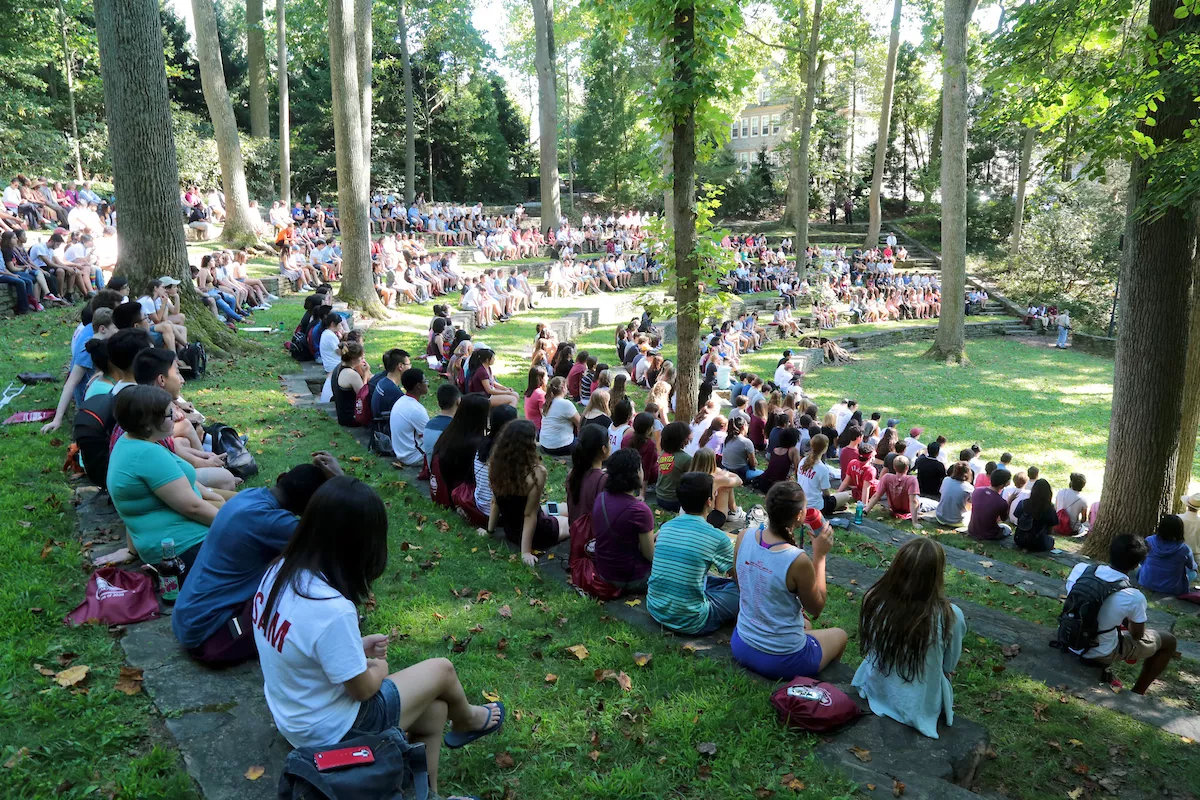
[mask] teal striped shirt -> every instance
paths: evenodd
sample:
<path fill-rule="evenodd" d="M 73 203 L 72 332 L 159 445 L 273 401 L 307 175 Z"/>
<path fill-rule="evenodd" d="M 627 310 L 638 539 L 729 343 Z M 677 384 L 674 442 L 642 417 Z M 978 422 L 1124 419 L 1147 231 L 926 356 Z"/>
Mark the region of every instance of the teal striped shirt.
<path fill-rule="evenodd" d="M 684 513 L 663 524 L 657 535 L 647 595 L 647 609 L 656 620 L 668 628 L 684 633 L 694 633 L 704 628 L 708 621 L 710 609 L 704 590 L 706 577 L 712 567 L 722 573 L 732 569 L 734 561 L 733 545 L 725 533 L 711 525 L 702 517 Z"/>

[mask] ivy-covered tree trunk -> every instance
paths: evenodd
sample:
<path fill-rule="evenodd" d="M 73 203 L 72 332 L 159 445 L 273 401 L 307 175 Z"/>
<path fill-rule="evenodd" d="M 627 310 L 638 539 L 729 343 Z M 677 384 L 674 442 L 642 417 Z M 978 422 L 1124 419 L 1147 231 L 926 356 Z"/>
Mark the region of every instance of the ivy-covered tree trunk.
<path fill-rule="evenodd" d="M 385 317 L 386 312 L 374 288 L 370 257 L 369 218 L 369 168 L 364 159 L 366 149 L 363 143 L 363 119 L 359 81 L 359 58 L 355 27 L 356 0 L 328 0 L 330 67 L 337 172 L 338 202 L 342 230 L 343 274 L 339 297 L 370 316 Z"/>
<path fill-rule="evenodd" d="M 1182 498 L 1188 494 L 1193 469 L 1198 428 L 1200 428 L 1200 247 L 1197 247 L 1193 261 L 1192 298 L 1189 327 L 1187 355 L 1184 364 L 1183 408 L 1181 416 L 1179 451 L 1175 488 L 1172 497 L 1172 510 L 1177 513 L 1183 510 Z M 1200 230 L 1200 216 L 1196 216 L 1197 226 Z"/>
<path fill-rule="evenodd" d="M 1185 382 L 1180 375 L 1180 355 L 1189 353 L 1189 332 L 1193 279 L 1193 255 L 1197 242 L 1197 216 L 1191 204 L 1166 207 L 1151 215 L 1142 206 L 1150 191 L 1151 166 L 1139 155 L 1133 159 L 1130 171 L 1124 250 L 1119 279 L 1122 292 L 1106 468 L 1097 523 L 1084 546 L 1084 554 L 1097 559 L 1107 559 L 1112 538 L 1121 533 L 1148 534 L 1155 529 L 1160 514 L 1172 510 L 1180 442 L 1180 422 L 1183 414 Z M 1179 142 L 1197 117 L 1194 86 L 1182 81 L 1162 80 L 1164 96 L 1159 99 L 1152 125 L 1141 124 L 1138 129 L 1159 148 Z M 1181 22 L 1173 16 L 1179 0 L 1151 0 L 1148 21 L 1161 41 L 1180 26 L 1200 27 L 1195 16 Z"/>
<path fill-rule="evenodd" d="M 539 165 L 541 210 L 540 214 L 542 231 L 552 227 L 557 228 L 561 215 L 558 158 L 557 80 L 556 76 L 554 28 L 554 0 L 532 0 L 535 34 L 535 63 L 538 79 Z"/>
<path fill-rule="evenodd" d="M 805 62 L 805 78 L 806 84 L 797 151 L 798 168 L 796 172 L 796 227 L 797 233 L 794 247 L 798 260 L 808 247 L 810 158 L 810 145 L 816 90 L 825 61 L 818 62 L 819 39 L 822 7 L 822 0 L 815 0 Z M 797 261 L 798 266 L 803 267 L 803 262 Z"/>
<path fill-rule="evenodd" d="M 416 167 L 415 158 L 416 136 L 412 70 L 407 31 L 406 0 L 398 0 L 398 36 L 401 52 L 404 89 L 406 141 L 405 146 L 405 195 L 406 201 L 410 206 L 415 198 Z"/>
<path fill-rule="evenodd" d="M 255 138 L 268 138 L 270 134 L 268 99 L 268 71 L 266 51 L 266 37 L 263 25 L 263 0 L 246 0 L 246 27 L 250 117 L 250 135 Z"/>
<path fill-rule="evenodd" d="M 1023 229 L 1024 213 L 1028 178 L 1031 170 L 1033 150 L 1036 138 L 1036 129 L 1031 126 L 1026 129 L 1023 137 L 1018 172 L 1018 179 L 1015 196 L 1015 203 L 1012 232 L 1009 249 L 1009 255 L 1014 257 L 1019 254 Z"/>
<path fill-rule="evenodd" d="M 176 277 L 186 289 L 184 297 L 189 313 L 189 330 L 219 351 L 238 347 L 238 339 L 200 306 L 190 276 L 182 215 L 179 203 L 179 180 L 158 3 L 147 0 L 96 0 L 95 15 L 110 153 L 116 192 L 122 198 L 118 226 L 121 248 L 119 273 L 128 279 L 134 293 L 143 294 L 152 279 L 165 275 Z"/>
<path fill-rule="evenodd" d="M 685 113 L 674 120 L 671 141 L 673 176 L 673 205 L 674 257 L 676 272 L 677 339 L 676 420 L 690 420 L 696 415 L 699 387 L 698 374 L 700 327 L 699 284 L 696 225 L 695 166 L 696 108 L 694 100 Z M 675 55 L 671 68 L 677 85 L 692 86 L 693 69 L 689 58 L 695 43 L 695 5 L 689 4 L 676 8 L 672 37 L 672 49 Z"/>
<path fill-rule="evenodd" d="M 248 205 L 248 194 L 243 159 L 236 122 L 224 78 L 215 11 L 214 0 L 192 0 L 197 49 L 203 92 L 213 126 L 222 176 L 226 215 L 222 235 L 224 241 L 237 246 L 243 246 L 257 242 L 257 235 Z"/>
<path fill-rule="evenodd" d="M 942 210 L 941 227 L 942 262 L 941 267 L 941 309 L 936 338 L 926 356 L 951 363 L 965 363 L 965 286 L 967 187 L 967 48 L 968 0 L 945 0 L 944 18 L 945 28 L 943 55 L 943 129 L 941 175 Z"/>
<path fill-rule="evenodd" d="M 276 0 L 276 20 L 279 118 L 279 158 L 281 181 L 281 200 L 285 208 L 291 208 L 290 192 L 291 185 L 290 176 L 290 95 L 289 88 L 287 34 L 285 10 L 286 0 Z"/>
<path fill-rule="evenodd" d="M 877 140 L 871 189 L 869 197 L 869 224 L 865 244 L 866 249 L 878 246 L 882 221 L 881 196 L 889 134 L 891 111 L 894 89 L 896 67 L 903 0 L 894 0 L 884 85 L 881 101 Z"/>

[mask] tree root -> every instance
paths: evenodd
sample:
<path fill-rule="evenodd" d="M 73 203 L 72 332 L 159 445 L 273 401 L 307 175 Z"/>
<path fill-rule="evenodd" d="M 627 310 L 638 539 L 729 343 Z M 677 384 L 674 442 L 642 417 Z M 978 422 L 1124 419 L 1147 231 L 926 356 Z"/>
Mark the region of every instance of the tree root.
<path fill-rule="evenodd" d="M 848 363 L 859 360 L 858 357 L 853 355 L 832 341 L 825 341 L 822 347 L 825 362 L 829 364 L 839 365 Z"/>
<path fill-rule="evenodd" d="M 187 322 L 189 341 L 202 341 L 210 356 L 225 357 L 236 354 L 253 352 L 256 348 L 261 347 L 259 343 L 240 337 L 212 314 L 199 295 L 194 292 L 188 292 L 184 297 L 182 303 Z"/>
<path fill-rule="evenodd" d="M 944 350 L 935 343 L 930 349 L 923 354 L 922 357 L 950 365 L 965 366 L 971 366 L 971 362 L 964 349 L 957 349 L 948 351 Z"/>

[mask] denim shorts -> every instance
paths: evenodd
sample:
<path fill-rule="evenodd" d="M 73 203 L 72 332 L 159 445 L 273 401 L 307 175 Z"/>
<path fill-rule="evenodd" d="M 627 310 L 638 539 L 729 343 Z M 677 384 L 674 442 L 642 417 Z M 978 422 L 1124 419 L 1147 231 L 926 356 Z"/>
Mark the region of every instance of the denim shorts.
<path fill-rule="evenodd" d="M 368 734 L 377 734 L 392 728 L 399 728 L 401 711 L 401 699 L 397 688 L 391 679 L 385 678 L 376 694 L 369 699 L 361 703 L 358 715 L 351 728 L 343 738 L 345 740 Z"/>

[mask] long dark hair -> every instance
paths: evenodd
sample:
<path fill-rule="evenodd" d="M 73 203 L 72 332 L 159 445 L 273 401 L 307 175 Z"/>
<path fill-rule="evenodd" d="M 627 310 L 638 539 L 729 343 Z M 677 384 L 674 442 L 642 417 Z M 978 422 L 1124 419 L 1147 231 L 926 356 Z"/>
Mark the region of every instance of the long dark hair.
<path fill-rule="evenodd" d="M 607 429 L 599 425 L 585 425 L 581 430 L 575 447 L 572 453 L 572 468 L 567 478 L 567 486 L 568 494 L 573 502 L 578 502 L 584 478 L 590 471 L 597 458 L 608 444 Z"/>
<path fill-rule="evenodd" d="M 462 396 L 458 407 L 446 428 L 437 439 L 432 455 L 458 454 L 458 450 L 469 446 L 469 452 L 474 453 L 486 431 L 490 404 L 486 396 L 479 394 L 467 394 Z"/>
<path fill-rule="evenodd" d="M 505 426 L 494 446 L 489 458 L 489 480 L 495 497 L 512 496 L 527 496 L 530 490 L 528 479 L 542 463 L 537 450 L 537 429 L 529 420 L 519 419 L 511 422 Z M 493 458 L 497 463 L 491 464 Z"/>
<path fill-rule="evenodd" d="M 487 464 L 491 449 L 503 428 L 517 417 L 517 411 L 513 406 L 506 405 L 496 406 L 491 409 L 487 434 L 480 443 L 477 452 L 477 458 L 482 464 Z"/>
<path fill-rule="evenodd" d="M 875 458 L 882 461 L 887 454 L 891 453 L 897 440 L 897 434 L 894 428 L 889 427 L 884 429 L 876 449 Z"/>
<path fill-rule="evenodd" d="M 654 415 L 647 412 L 640 412 L 635 417 L 632 425 L 633 435 L 629 447 L 636 449 L 640 449 L 643 444 L 650 438 L 654 428 Z"/>
<path fill-rule="evenodd" d="M 913 681 L 922 672 L 928 650 L 939 633 L 944 642 L 949 639 L 954 616 L 944 591 L 945 555 L 940 544 L 926 537 L 915 537 L 900 547 L 887 571 L 865 594 L 860 613 L 859 637 L 860 651 L 864 658 L 874 657 L 883 673 L 897 673 L 903 681 Z"/>
<path fill-rule="evenodd" d="M 1029 498 L 1025 502 L 1025 511 L 1035 518 L 1048 512 L 1053 513 L 1052 486 L 1046 479 L 1037 479 L 1032 485 Z"/>
<path fill-rule="evenodd" d="M 772 532 L 792 545 L 797 547 L 797 541 L 791 526 L 806 509 L 806 497 L 803 489 L 797 482 L 784 480 L 773 484 L 766 495 L 765 504 L 769 525 Z"/>
<path fill-rule="evenodd" d="M 387 563 L 387 514 L 383 502 L 370 486 L 351 476 L 339 476 L 326 481 L 312 496 L 291 539 L 276 562 L 279 568 L 259 618 L 270 621 L 282 588 L 288 587 L 299 596 L 307 598 L 301 578 L 305 572 L 319 576 L 337 592 L 357 606 L 369 597 L 371 584 L 384 573 Z"/>
<path fill-rule="evenodd" d="M 527 385 L 524 395 L 527 399 L 544 383 L 547 376 L 546 370 L 540 366 L 533 366 L 528 370 Z"/>

